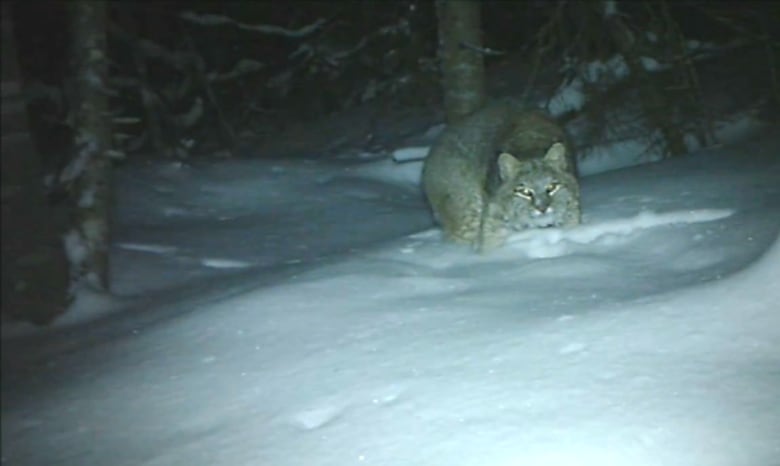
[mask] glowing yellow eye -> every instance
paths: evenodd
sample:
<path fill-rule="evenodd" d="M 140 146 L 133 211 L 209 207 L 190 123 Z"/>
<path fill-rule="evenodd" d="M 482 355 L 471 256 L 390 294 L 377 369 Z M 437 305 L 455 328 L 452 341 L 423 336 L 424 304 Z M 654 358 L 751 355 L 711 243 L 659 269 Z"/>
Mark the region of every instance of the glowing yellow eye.
<path fill-rule="evenodd" d="M 518 186 L 514 188 L 514 195 L 517 196 L 529 199 L 533 198 L 534 194 L 534 192 L 530 189 L 523 186 Z"/>
<path fill-rule="evenodd" d="M 560 183 L 556 182 L 551 182 L 553 183 L 548 184 L 546 188 L 547 194 L 551 195 L 555 194 L 560 188 L 561 187 Z"/>

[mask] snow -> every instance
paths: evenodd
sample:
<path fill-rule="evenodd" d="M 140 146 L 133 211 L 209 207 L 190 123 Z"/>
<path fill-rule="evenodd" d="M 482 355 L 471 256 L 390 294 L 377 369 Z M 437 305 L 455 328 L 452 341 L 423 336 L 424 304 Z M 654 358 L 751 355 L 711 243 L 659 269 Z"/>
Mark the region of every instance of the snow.
<path fill-rule="evenodd" d="M 2 463 L 10 465 L 212 465 L 683 466 L 765 466 L 780 463 L 780 241 L 780 138 L 770 129 L 731 145 L 676 159 L 590 175 L 582 179 L 584 225 L 570 230 L 546 229 L 519 233 L 503 248 L 483 256 L 442 240 L 419 194 L 420 163 L 356 158 L 331 161 L 255 159 L 211 162 L 128 164 L 120 172 L 112 267 L 113 295 L 82 289 L 71 311 L 51 328 L 34 332 L 4 325 L 2 396 Z"/>

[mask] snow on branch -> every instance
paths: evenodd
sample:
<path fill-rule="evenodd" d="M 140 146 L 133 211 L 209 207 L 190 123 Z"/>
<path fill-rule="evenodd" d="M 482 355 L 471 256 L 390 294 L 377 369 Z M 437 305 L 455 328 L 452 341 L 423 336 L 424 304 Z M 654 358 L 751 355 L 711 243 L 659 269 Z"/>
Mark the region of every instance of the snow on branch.
<path fill-rule="evenodd" d="M 490 56 L 498 56 L 505 55 L 506 52 L 482 46 L 478 46 L 468 42 L 462 41 L 459 43 L 459 47 L 476 52 L 483 55 Z"/>
<path fill-rule="evenodd" d="M 318 30 L 327 21 L 323 19 L 319 19 L 313 23 L 302 27 L 296 30 L 288 29 L 280 26 L 263 24 L 253 25 L 243 23 L 222 15 L 208 14 L 200 14 L 190 11 L 180 13 L 179 17 L 184 20 L 202 26 L 218 26 L 227 24 L 232 25 L 240 29 L 266 34 L 279 35 L 289 37 L 304 37 Z"/>

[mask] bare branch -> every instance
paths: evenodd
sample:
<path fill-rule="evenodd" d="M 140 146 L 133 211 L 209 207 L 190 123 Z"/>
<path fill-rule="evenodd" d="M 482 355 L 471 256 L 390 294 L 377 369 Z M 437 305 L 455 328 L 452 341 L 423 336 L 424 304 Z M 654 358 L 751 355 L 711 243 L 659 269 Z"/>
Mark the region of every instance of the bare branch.
<path fill-rule="evenodd" d="M 458 44 L 462 48 L 476 52 L 486 56 L 498 56 L 505 55 L 506 52 L 489 48 L 490 47 L 480 47 L 472 44 L 468 42 L 463 41 Z"/>
<path fill-rule="evenodd" d="M 211 14 L 200 14 L 190 11 L 179 13 L 179 18 L 194 24 L 205 26 L 211 26 L 232 25 L 240 29 L 250 31 L 266 34 L 277 35 L 296 38 L 308 36 L 317 30 L 326 23 L 326 19 L 319 19 L 313 23 L 302 27 L 296 30 L 288 29 L 280 26 L 264 24 L 253 25 L 240 22 L 226 16 Z"/>
<path fill-rule="evenodd" d="M 241 59 L 234 65 L 232 69 L 224 73 L 210 72 L 206 75 L 210 82 L 219 82 L 228 81 L 257 71 L 264 67 L 264 63 L 249 59 Z"/>
<path fill-rule="evenodd" d="M 168 64 L 177 69 L 182 69 L 186 68 L 188 64 L 192 63 L 194 58 L 191 54 L 170 50 L 150 40 L 134 36 L 126 31 L 115 22 L 109 22 L 109 31 L 117 38 L 137 49 L 147 58 L 153 58 L 158 59 Z"/>

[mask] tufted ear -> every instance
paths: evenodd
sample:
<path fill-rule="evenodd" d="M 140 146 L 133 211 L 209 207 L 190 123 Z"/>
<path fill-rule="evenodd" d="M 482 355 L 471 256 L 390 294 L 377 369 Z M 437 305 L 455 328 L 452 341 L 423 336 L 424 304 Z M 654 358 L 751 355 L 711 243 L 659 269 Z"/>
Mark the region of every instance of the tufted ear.
<path fill-rule="evenodd" d="M 504 181 L 511 179 L 519 172 L 520 162 L 517 158 L 510 154 L 503 151 L 499 156 L 497 161 L 499 170 L 499 175 L 501 180 Z"/>
<path fill-rule="evenodd" d="M 569 162 L 566 156 L 566 147 L 561 143 L 556 141 L 548 150 L 544 157 L 545 162 L 552 166 L 553 168 L 564 171 L 568 169 Z"/>

